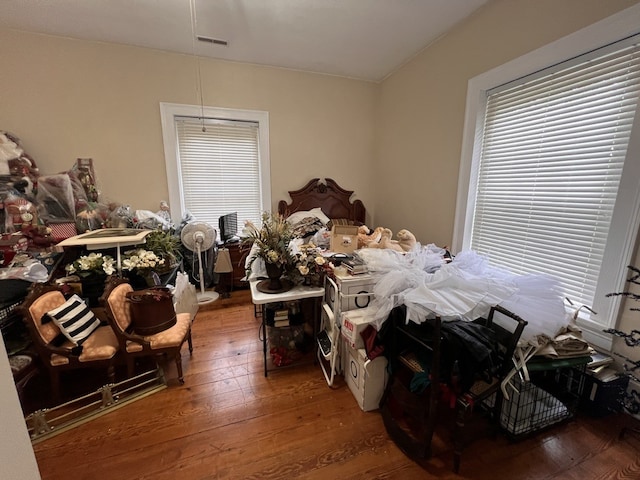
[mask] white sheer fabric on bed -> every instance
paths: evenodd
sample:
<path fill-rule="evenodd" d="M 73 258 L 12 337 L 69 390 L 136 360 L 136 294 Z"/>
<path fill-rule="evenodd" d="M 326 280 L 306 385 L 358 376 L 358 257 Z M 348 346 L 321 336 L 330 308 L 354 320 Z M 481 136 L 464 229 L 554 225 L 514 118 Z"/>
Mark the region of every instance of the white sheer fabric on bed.
<path fill-rule="evenodd" d="M 418 244 L 413 250 L 405 255 L 391 250 L 362 249 L 357 252 L 367 263 L 370 270 L 382 274 L 374 289 L 375 297 L 368 310 L 377 328 L 381 327 L 393 308 L 400 305 L 407 306 L 407 319 L 419 323 L 438 314 L 444 320 L 462 319 L 471 320 L 488 315 L 491 306 L 499 304 L 526 320 L 528 324 L 521 340 L 526 342 L 543 333 L 553 338 L 559 329 L 567 323 L 565 308 L 554 279 L 543 275 L 517 275 L 489 265 L 485 258 L 472 251 L 460 252 L 451 263 L 445 263 L 444 250 L 434 245 L 422 246 Z"/>

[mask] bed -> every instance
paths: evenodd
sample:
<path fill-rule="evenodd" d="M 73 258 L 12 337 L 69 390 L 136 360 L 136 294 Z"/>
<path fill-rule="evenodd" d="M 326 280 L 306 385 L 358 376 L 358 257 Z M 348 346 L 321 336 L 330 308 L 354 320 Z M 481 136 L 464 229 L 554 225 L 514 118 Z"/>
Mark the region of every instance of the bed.
<path fill-rule="evenodd" d="M 293 214 L 299 212 L 309 212 L 319 208 L 331 221 L 343 220 L 362 226 L 365 222 L 366 210 L 362 201 L 356 199 L 351 203 L 350 198 L 354 192 L 340 187 L 333 179 L 327 178 L 323 182 L 318 178 L 313 178 L 301 189 L 288 191 L 291 200 L 290 204 L 285 200 L 280 200 L 278 204 L 278 212 L 285 217 L 289 217 Z"/>
<path fill-rule="evenodd" d="M 333 225 L 364 225 L 366 210 L 362 201 L 358 200 L 351 201 L 350 199 L 354 192 L 340 187 L 333 179 L 327 178 L 322 181 L 318 178 L 313 178 L 303 188 L 289 191 L 290 201 L 280 200 L 278 204 L 278 213 L 283 216 L 292 227 L 294 239 L 292 243 L 294 251 L 303 244 L 308 243 L 324 249 L 330 248 L 330 233 Z M 247 279 L 251 281 L 265 277 L 266 273 L 262 259 L 251 260 L 257 255 L 257 245 L 253 245 L 245 260 L 245 270 L 251 266 Z"/>

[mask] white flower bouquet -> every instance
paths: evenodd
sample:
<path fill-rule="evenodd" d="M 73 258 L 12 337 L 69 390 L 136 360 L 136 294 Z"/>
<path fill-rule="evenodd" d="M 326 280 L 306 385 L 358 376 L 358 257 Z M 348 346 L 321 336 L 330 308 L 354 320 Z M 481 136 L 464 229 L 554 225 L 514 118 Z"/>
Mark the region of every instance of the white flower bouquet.
<path fill-rule="evenodd" d="M 66 265 L 65 269 L 68 274 L 77 274 L 85 277 L 94 274 L 103 274 L 110 275 L 115 273 L 115 261 L 113 257 L 99 253 L 93 252 L 91 253 L 80 257 L 70 264 Z"/>
<path fill-rule="evenodd" d="M 164 265 L 165 261 L 164 259 L 157 256 L 154 252 L 143 249 L 139 249 L 125 253 L 125 257 L 122 261 L 122 269 L 134 272 L 146 273 L 159 267 Z"/>

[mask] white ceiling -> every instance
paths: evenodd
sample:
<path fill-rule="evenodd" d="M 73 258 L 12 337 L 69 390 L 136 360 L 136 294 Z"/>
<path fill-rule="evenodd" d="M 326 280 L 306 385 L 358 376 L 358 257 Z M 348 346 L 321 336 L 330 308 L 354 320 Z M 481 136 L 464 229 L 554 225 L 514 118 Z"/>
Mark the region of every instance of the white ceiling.
<path fill-rule="evenodd" d="M 1 0 L 0 5 L 0 27 L 78 38 L 133 45 L 202 56 L 344 76 L 373 81 L 380 81 L 453 26 L 474 12 L 489 0 Z M 192 30 L 198 36 L 227 40 L 228 47 L 193 40 Z"/>

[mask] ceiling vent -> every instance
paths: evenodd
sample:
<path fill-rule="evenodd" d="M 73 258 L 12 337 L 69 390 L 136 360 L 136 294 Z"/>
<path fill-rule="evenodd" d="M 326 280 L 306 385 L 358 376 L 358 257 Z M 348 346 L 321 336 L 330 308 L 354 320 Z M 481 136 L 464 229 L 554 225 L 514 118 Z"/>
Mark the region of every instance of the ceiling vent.
<path fill-rule="evenodd" d="M 201 36 L 197 36 L 197 40 L 201 42 L 209 43 L 217 45 L 226 46 L 229 44 L 226 40 L 217 39 L 209 37 Z"/>

